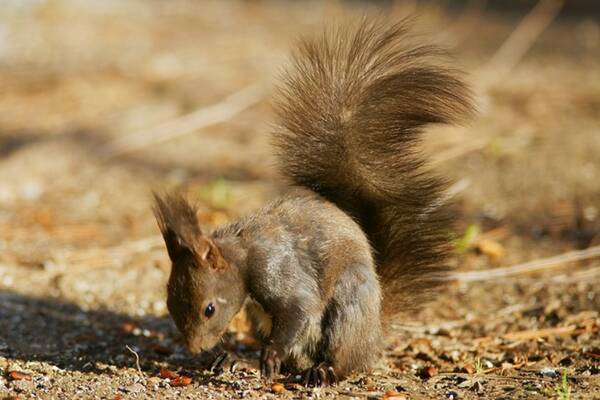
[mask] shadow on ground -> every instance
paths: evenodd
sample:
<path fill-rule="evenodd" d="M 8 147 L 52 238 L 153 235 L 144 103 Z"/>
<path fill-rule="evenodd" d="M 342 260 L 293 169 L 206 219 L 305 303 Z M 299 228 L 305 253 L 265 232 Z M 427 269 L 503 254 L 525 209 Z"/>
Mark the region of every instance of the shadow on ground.
<path fill-rule="evenodd" d="M 153 316 L 138 318 L 105 310 L 85 310 L 76 305 L 49 298 L 33 298 L 10 292 L 0 292 L 0 356 L 25 361 L 42 361 L 62 369 L 84 372 L 103 373 L 109 372 L 116 367 L 136 367 L 136 357 L 126 346 L 138 353 L 142 370 L 152 373 L 163 365 L 175 369 L 183 368 L 193 370 L 204 369 L 214 357 L 214 354 L 195 356 L 184 350 L 177 342 L 177 333 L 169 318 L 161 318 Z"/>

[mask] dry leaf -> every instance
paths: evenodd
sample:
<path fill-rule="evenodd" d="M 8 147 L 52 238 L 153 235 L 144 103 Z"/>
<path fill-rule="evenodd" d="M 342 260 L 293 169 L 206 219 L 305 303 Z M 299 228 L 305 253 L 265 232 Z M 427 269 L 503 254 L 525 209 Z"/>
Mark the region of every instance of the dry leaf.
<path fill-rule="evenodd" d="M 465 364 L 462 369 L 465 372 L 469 374 L 473 374 L 476 372 L 476 368 L 472 364 L 468 363 L 470 364 Z"/>
<path fill-rule="evenodd" d="M 429 366 L 425 368 L 424 368 L 423 372 L 426 377 L 430 378 L 438 374 L 438 372 L 439 372 L 437 368 L 433 366 Z"/>

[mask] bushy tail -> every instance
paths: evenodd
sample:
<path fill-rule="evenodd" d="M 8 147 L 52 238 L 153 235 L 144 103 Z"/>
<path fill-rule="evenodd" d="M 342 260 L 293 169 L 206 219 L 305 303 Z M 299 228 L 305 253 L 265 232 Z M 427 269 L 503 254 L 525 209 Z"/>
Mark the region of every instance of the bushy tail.
<path fill-rule="evenodd" d="M 472 107 L 469 90 L 456 72 L 444 66 L 444 53 L 434 46 L 416 45 L 410 40 L 406 21 L 391 26 L 379 20 L 364 21 L 327 33 L 318 39 L 306 40 L 301 43 L 285 76 L 276 107 L 280 125 L 274 135 L 281 170 L 295 184 L 309 188 L 336 204 L 356 219 L 366 232 L 376 252 L 376 259 L 384 293 L 383 306 L 385 316 L 393 316 L 421 304 L 432 289 L 439 285 L 447 271 L 448 239 L 451 219 L 442 197 L 446 187 L 443 181 L 426 170 L 424 159 L 417 149 L 423 128 L 426 124 L 455 122 L 470 114 Z"/>

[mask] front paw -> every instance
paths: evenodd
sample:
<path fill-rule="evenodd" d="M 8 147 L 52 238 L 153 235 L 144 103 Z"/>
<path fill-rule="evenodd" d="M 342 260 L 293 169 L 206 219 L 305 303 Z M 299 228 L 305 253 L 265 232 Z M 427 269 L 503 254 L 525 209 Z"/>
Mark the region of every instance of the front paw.
<path fill-rule="evenodd" d="M 226 361 L 229 357 L 229 354 L 226 352 L 221 352 L 223 353 L 219 353 L 212 363 L 210 365 L 210 372 L 212 372 L 216 374 L 216 375 L 220 375 L 224 370 L 223 368 Z"/>
<path fill-rule="evenodd" d="M 272 379 L 275 375 L 279 374 L 281 367 L 281 359 L 279 355 L 277 350 L 270 345 L 268 345 L 263 348 L 261 355 L 260 364 L 261 374 L 268 379 Z"/>
<path fill-rule="evenodd" d="M 335 385 L 338 381 L 338 377 L 333 367 L 329 366 L 325 364 L 322 364 L 305 370 L 303 374 L 303 380 L 304 386 L 309 387 L 315 387 Z"/>

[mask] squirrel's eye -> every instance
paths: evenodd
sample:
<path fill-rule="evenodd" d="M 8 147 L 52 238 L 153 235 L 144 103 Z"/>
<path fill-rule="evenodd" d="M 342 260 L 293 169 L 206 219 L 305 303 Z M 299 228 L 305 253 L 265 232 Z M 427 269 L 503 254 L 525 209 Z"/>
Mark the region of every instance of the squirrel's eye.
<path fill-rule="evenodd" d="M 215 311 L 215 308 L 213 304 L 211 303 L 209 303 L 206 307 L 204 311 L 204 315 L 208 318 L 212 317 Z"/>

